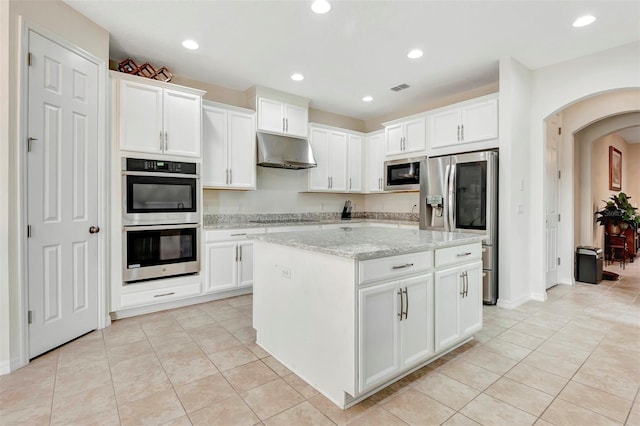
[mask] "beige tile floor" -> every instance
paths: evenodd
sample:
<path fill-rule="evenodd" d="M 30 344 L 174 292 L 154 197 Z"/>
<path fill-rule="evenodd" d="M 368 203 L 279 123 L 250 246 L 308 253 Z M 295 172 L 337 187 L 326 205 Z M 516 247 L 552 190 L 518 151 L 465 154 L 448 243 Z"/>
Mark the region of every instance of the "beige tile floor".
<path fill-rule="evenodd" d="M 109 328 L 94 332 L 34 360 L 30 365 L 0 379 L 0 425 L 76 424 L 263 425 L 478 425 L 571 425 L 640 424 L 640 261 L 623 271 L 616 265 L 607 268 L 625 275 L 617 282 L 604 281 L 598 285 L 558 286 L 550 290 L 547 303 L 531 302 L 513 310 L 484 306 L 485 326 L 472 342 L 343 412 L 255 345 L 251 319 L 251 296 L 243 296 L 114 322 Z"/>

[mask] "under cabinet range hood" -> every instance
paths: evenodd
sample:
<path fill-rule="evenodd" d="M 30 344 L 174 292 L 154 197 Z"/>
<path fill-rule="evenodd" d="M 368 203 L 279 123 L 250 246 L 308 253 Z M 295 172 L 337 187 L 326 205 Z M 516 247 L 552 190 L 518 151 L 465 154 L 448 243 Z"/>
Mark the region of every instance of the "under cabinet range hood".
<path fill-rule="evenodd" d="M 257 132 L 258 154 L 258 165 L 266 167 L 293 169 L 303 169 L 317 167 L 315 159 L 308 140 L 304 139 L 261 132 Z"/>

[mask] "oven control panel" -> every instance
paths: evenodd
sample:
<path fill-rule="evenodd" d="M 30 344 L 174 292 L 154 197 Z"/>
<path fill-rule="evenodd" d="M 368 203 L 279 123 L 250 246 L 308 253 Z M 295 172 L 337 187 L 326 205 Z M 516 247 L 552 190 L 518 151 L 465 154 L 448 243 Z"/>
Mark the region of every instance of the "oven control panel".
<path fill-rule="evenodd" d="M 133 158 L 124 159 L 123 170 L 130 171 L 164 173 L 189 174 L 197 175 L 197 164 L 188 162 L 179 162 L 159 160 L 153 160 Z"/>

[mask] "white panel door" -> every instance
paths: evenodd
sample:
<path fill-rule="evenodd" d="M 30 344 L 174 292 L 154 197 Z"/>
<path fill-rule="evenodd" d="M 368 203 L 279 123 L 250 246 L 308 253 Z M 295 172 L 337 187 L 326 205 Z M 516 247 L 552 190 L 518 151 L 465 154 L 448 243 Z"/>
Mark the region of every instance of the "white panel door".
<path fill-rule="evenodd" d="M 33 64 L 29 67 L 28 136 L 35 139 L 27 156 L 28 223 L 31 228 L 31 237 L 27 239 L 29 309 L 32 313 L 32 322 L 29 327 L 29 358 L 33 357 L 97 328 L 98 324 L 97 287 L 98 244 L 97 235 L 90 233 L 90 227 L 98 225 L 97 199 L 98 87 L 98 66 L 86 59 L 31 31 L 29 35 L 29 47 Z"/>
<path fill-rule="evenodd" d="M 361 392 L 383 382 L 391 377 L 400 370 L 400 332 L 399 309 L 400 299 L 398 281 L 369 287 L 359 290 L 359 344 L 358 348 L 359 358 L 359 388 Z"/>
<path fill-rule="evenodd" d="M 386 148 L 385 155 L 392 155 L 402 153 L 403 143 L 403 125 L 400 123 L 385 128 L 386 144 Z"/>
<path fill-rule="evenodd" d="M 461 135 L 460 139 L 464 142 L 475 142 L 494 139 L 498 137 L 498 99 L 491 99 L 491 100 L 475 103 L 465 107 L 462 110 L 462 120 L 463 126 L 461 129 Z"/>
<path fill-rule="evenodd" d="M 330 154 L 330 176 L 331 180 L 330 187 L 330 191 L 342 192 L 347 190 L 347 175 L 348 153 L 347 137 L 346 133 L 338 132 L 330 132 L 329 136 Z"/>
<path fill-rule="evenodd" d="M 558 208 L 559 162 L 558 154 L 560 126 L 559 122 L 559 118 L 556 114 L 547 125 L 546 140 L 545 185 L 545 234 L 546 250 L 545 263 L 546 269 L 545 288 L 550 288 L 558 283 L 558 262 L 559 258 L 558 243 L 559 212 Z"/>
<path fill-rule="evenodd" d="M 384 162 L 384 133 L 377 133 L 379 134 L 369 136 L 367 145 L 368 153 L 368 162 L 367 167 L 368 171 L 367 176 L 367 192 L 380 192 L 383 190 Z"/>
<path fill-rule="evenodd" d="M 460 285 L 463 269 L 458 267 L 448 269 L 435 272 L 435 281 L 434 285 L 435 299 L 435 350 L 439 351 L 455 341 L 458 340 L 461 334 L 460 327 L 460 302 L 461 298 L 460 289 Z"/>
<path fill-rule="evenodd" d="M 363 161 L 362 154 L 362 137 L 355 135 L 348 135 L 348 175 L 347 190 L 353 192 L 362 192 L 362 165 Z"/>
<path fill-rule="evenodd" d="M 256 143 L 254 115 L 231 111 L 228 114 L 228 123 L 229 167 L 230 171 L 229 186 L 234 188 L 251 189 L 256 189 Z"/>
<path fill-rule="evenodd" d="M 163 100 L 162 88 L 124 80 L 119 80 L 120 88 L 119 92 L 120 98 L 119 108 L 120 120 L 120 150 L 154 153 L 161 153 L 164 147 L 163 120 L 162 106 Z"/>
<path fill-rule="evenodd" d="M 431 273 L 405 280 L 400 283 L 403 299 L 404 317 L 400 323 L 401 327 L 401 354 L 403 367 L 413 364 L 425 359 L 434 352 L 433 325 L 433 282 Z"/>
<path fill-rule="evenodd" d="M 404 124 L 404 133 L 405 137 L 403 149 L 406 153 L 424 151 L 426 148 L 426 131 L 425 118 L 423 117 L 407 121 Z"/>
<path fill-rule="evenodd" d="M 460 109 L 452 109 L 431 115 L 430 122 L 431 135 L 430 142 L 431 148 L 437 148 L 457 144 L 460 139 L 461 111 Z"/>
<path fill-rule="evenodd" d="M 164 100 L 163 115 L 165 143 L 164 153 L 172 155 L 196 157 L 200 157 L 201 153 L 201 140 L 202 136 L 201 121 L 201 113 L 202 105 L 200 96 L 172 90 L 168 89 L 164 89 Z"/>
<path fill-rule="evenodd" d="M 227 130 L 227 111 L 206 105 L 203 108 L 203 158 L 201 175 L 202 175 L 202 187 L 223 187 L 227 185 L 228 175 Z"/>
<path fill-rule="evenodd" d="M 285 128 L 284 117 L 284 106 L 283 102 L 264 98 L 258 98 L 257 104 L 258 123 L 257 128 L 262 131 L 284 133 Z"/>
<path fill-rule="evenodd" d="M 205 248 L 206 276 L 206 292 L 217 292 L 232 289 L 237 287 L 237 265 L 238 251 L 236 242 L 220 242 L 218 243 L 206 243 Z"/>
<path fill-rule="evenodd" d="M 243 241 L 238 243 L 238 269 L 239 267 L 238 276 L 238 287 L 247 287 L 253 285 L 253 241 Z"/>
<path fill-rule="evenodd" d="M 285 128 L 286 133 L 290 135 L 306 138 L 308 133 L 308 108 L 299 106 L 298 105 L 284 104 L 284 114 L 286 119 Z"/>

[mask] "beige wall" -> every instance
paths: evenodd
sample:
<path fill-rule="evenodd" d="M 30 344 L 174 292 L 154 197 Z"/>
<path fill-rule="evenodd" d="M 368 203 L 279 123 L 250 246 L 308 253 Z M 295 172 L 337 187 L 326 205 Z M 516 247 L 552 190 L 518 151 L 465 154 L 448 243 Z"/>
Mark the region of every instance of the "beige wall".
<path fill-rule="evenodd" d="M 6 220 L 4 213 L 0 215 L 0 220 L 7 221 L 1 225 L 8 229 L 8 238 L 1 241 L 8 241 L 8 281 L 1 277 L 5 274 L 0 275 L 0 296 L 9 293 L 9 298 L 0 297 L 0 312 L 9 312 L 10 334 L 9 340 L 0 327 L 0 369 L 11 364 L 11 368 L 15 368 L 20 359 L 23 344 L 21 332 L 18 328 L 22 304 L 19 285 L 21 279 L 20 274 L 19 242 L 20 236 L 20 170 L 19 141 L 25 138 L 20 133 L 20 114 L 22 107 L 20 96 L 21 78 L 21 57 L 22 29 L 20 20 L 36 29 L 54 35 L 75 45 L 107 63 L 108 59 L 109 35 L 106 31 L 59 0 L 9 0 L 8 5 L 8 20 L 4 16 L 0 24 L 5 32 L 8 21 L 8 42 L 1 46 L 4 55 L 7 49 L 9 57 L 8 87 L 8 138 L 2 138 L 3 145 L 0 157 L 6 164 L 0 163 L 2 187 L 8 188 L 8 203 L 2 202 L 2 206 L 9 206 Z M 6 0 L 2 0 L 3 6 L 1 10 L 6 11 Z M 6 360 L 7 352 L 10 358 Z"/>
<path fill-rule="evenodd" d="M 620 192 L 609 190 L 609 147 L 612 146 L 620 151 L 622 155 L 622 181 L 621 192 L 623 192 L 632 197 L 631 202 L 637 204 L 640 199 L 640 193 L 637 192 L 638 182 L 638 169 L 640 169 L 640 149 L 632 149 L 633 145 L 629 144 L 622 138 L 616 134 L 612 134 L 601 138 L 594 142 L 591 147 L 592 152 L 591 159 L 591 182 L 592 204 L 600 208 L 604 207 L 605 201 L 608 201 L 611 196 Z M 602 226 L 595 226 L 593 237 L 593 245 L 604 247 L 604 231 Z M 633 180 L 632 175 L 637 177 Z"/>

